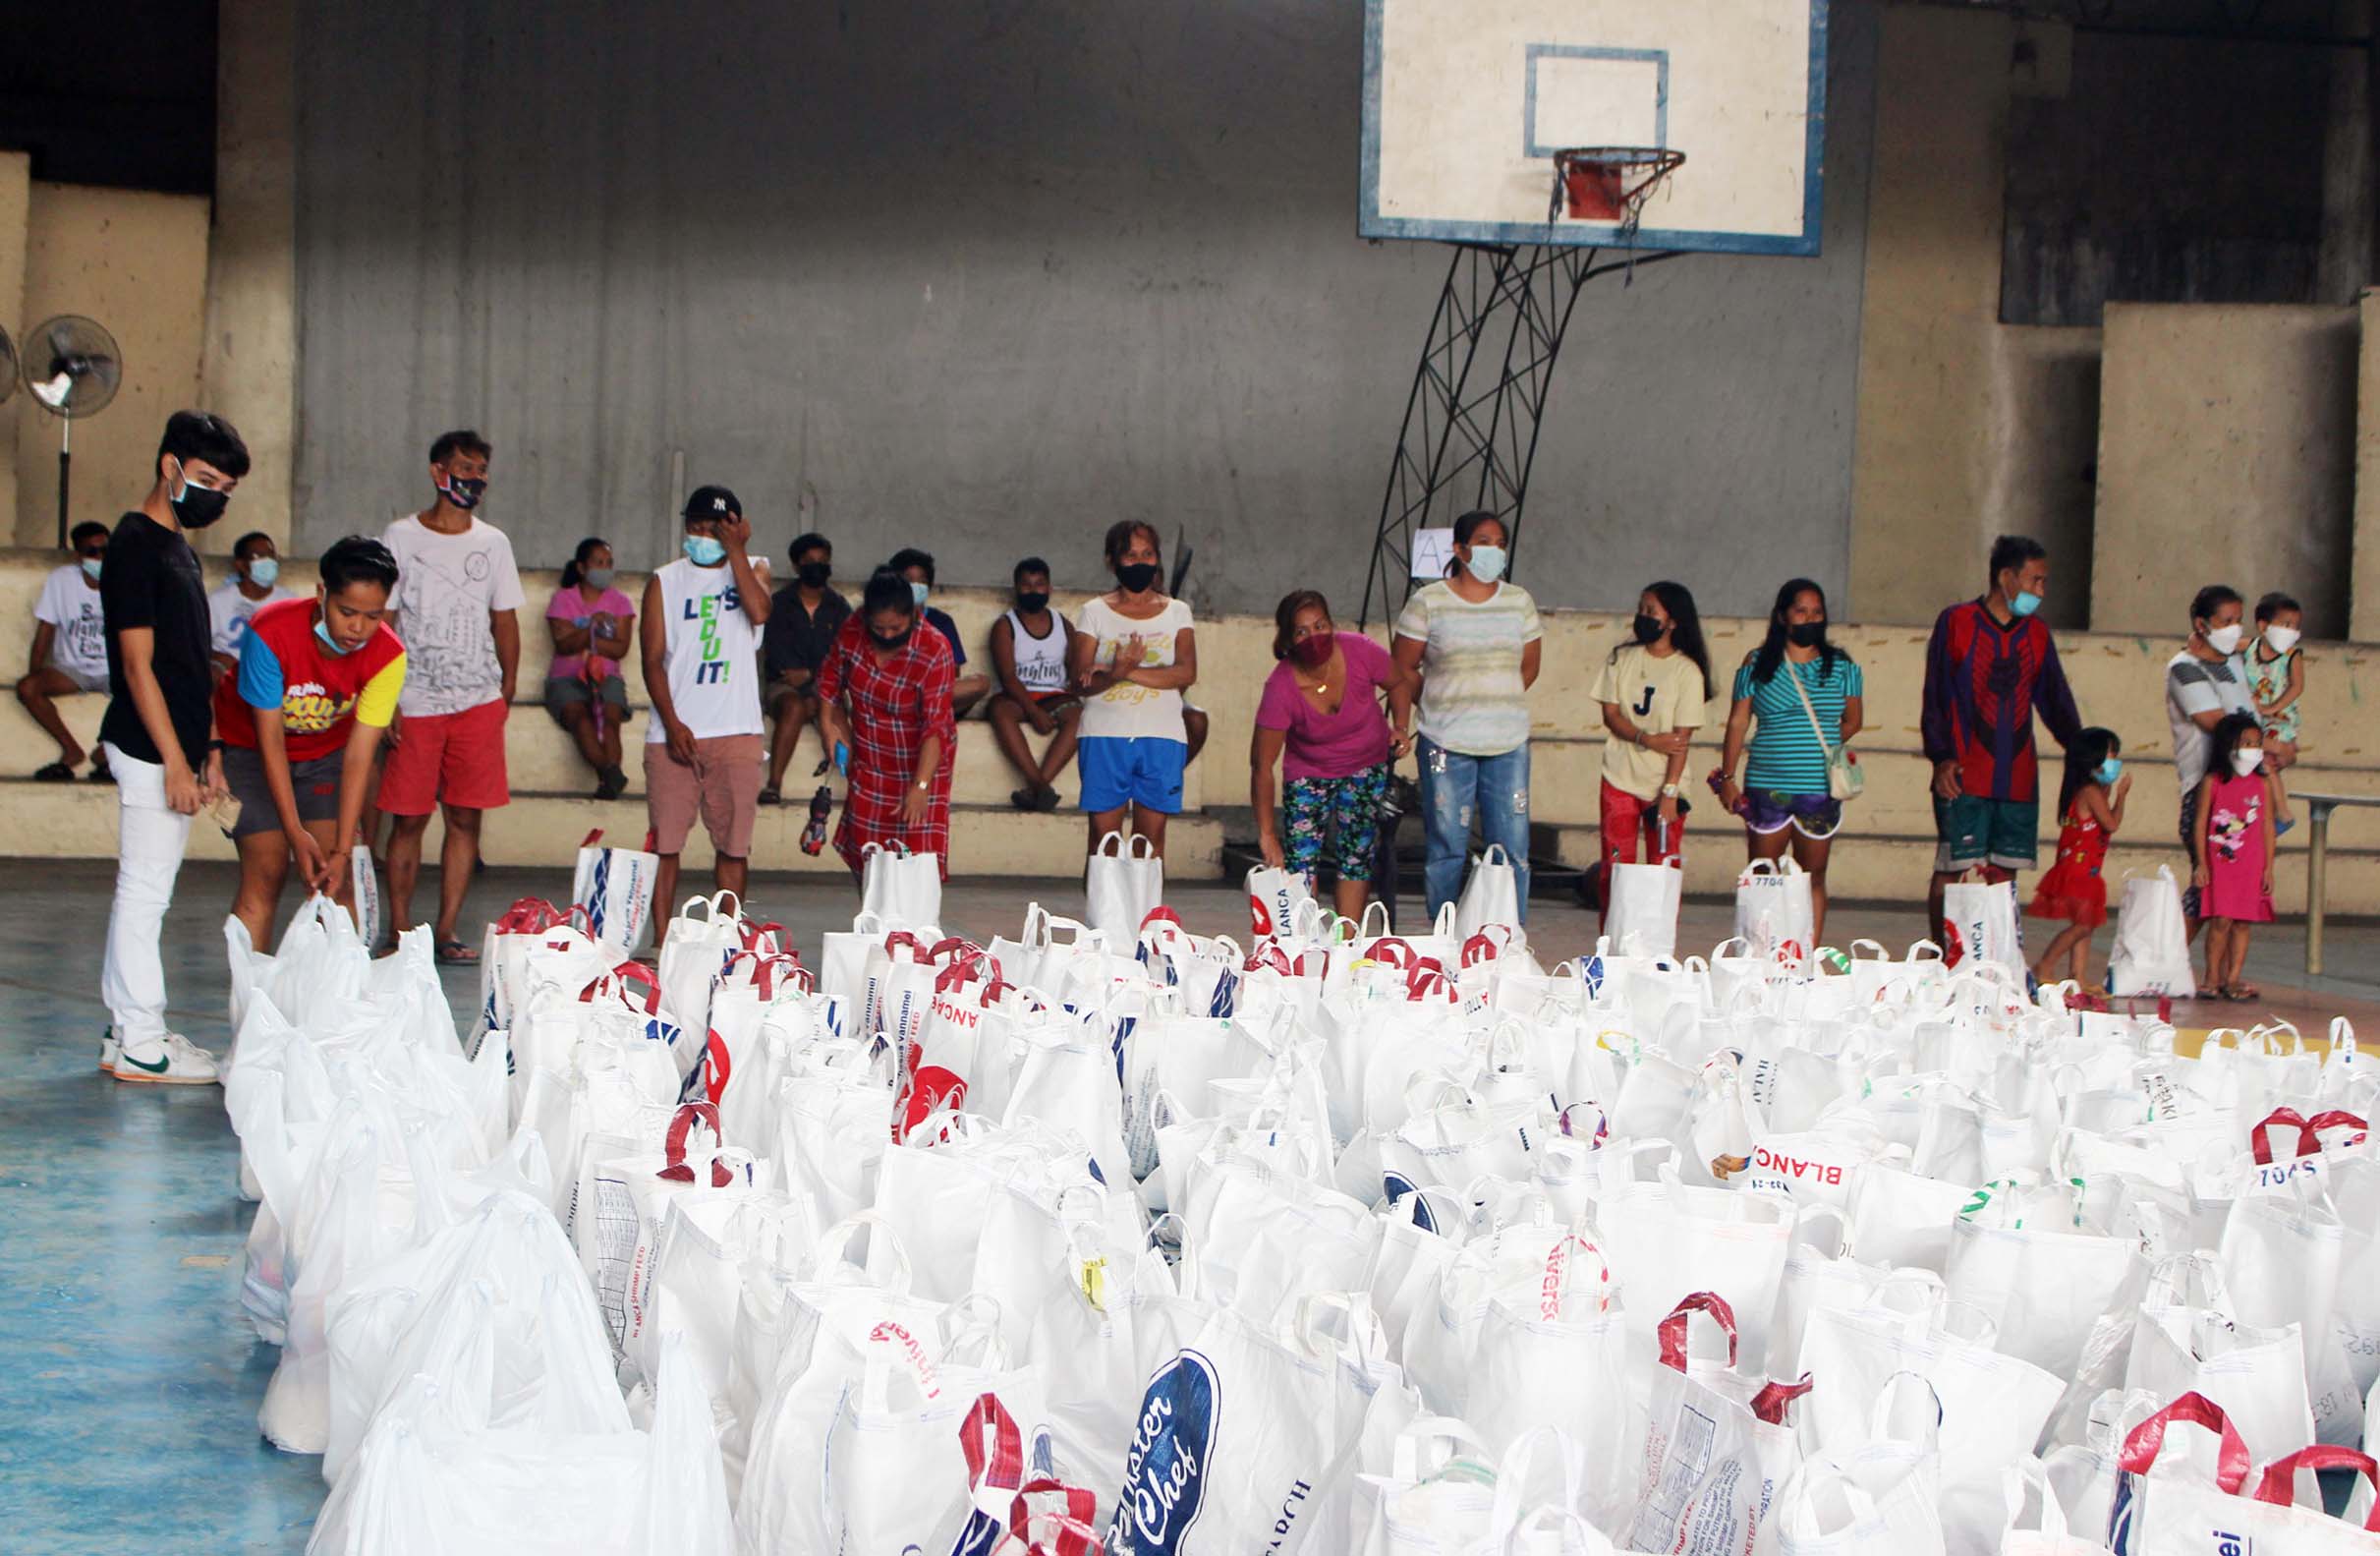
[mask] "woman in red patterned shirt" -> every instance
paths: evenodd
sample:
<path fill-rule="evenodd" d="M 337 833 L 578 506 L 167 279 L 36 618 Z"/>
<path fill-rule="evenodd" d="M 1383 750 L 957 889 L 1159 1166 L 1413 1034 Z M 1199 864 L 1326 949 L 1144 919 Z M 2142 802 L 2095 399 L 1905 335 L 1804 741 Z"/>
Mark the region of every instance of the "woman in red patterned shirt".
<path fill-rule="evenodd" d="M 914 593 L 901 575 L 881 569 L 869 580 L 861 608 L 846 621 L 817 675 L 822 730 L 829 747 L 848 746 L 848 796 L 834 844 L 857 878 L 867 843 L 902 842 L 913 851 L 935 853 L 944 880 L 948 874 L 949 801 L 955 733 L 951 698 L 956 666 L 941 633 L 920 630 Z"/>

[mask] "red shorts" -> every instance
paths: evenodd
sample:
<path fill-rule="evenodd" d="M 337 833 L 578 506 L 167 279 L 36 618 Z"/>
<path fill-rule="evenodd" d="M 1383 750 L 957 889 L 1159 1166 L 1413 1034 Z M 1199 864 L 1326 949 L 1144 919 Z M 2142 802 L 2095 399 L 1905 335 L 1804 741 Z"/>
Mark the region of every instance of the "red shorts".
<path fill-rule="evenodd" d="M 1685 818 L 1683 814 L 1667 828 L 1665 848 L 1657 799 L 1640 799 L 1606 780 L 1601 785 L 1601 822 L 1603 856 L 1606 862 L 1665 864 L 1680 855 Z M 1638 859 L 1640 838 L 1647 857 Z"/>
<path fill-rule="evenodd" d="M 402 717 L 399 726 L 400 741 L 388 751 L 376 801 L 381 812 L 403 816 L 428 816 L 441 803 L 463 809 L 482 810 L 502 807 L 509 802 L 505 742 L 507 705 L 498 699 L 454 715 Z"/>

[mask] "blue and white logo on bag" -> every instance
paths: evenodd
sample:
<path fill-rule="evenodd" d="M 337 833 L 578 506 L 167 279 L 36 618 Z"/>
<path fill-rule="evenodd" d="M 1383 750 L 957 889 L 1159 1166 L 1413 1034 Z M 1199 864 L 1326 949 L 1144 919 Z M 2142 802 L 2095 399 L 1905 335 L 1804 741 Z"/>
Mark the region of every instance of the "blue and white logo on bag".
<path fill-rule="evenodd" d="M 1603 991 L 1606 974 L 1605 963 L 1599 953 L 1587 957 L 1579 966 L 1579 974 L 1589 999 L 1599 998 Z"/>
<path fill-rule="evenodd" d="M 1147 1389 L 1127 1456 L 1126 1478 L 1105 1545 L 1111 1556 L 1176 1556 L 1202 1509 L 1211 1451 L 1219 1425 L 1219 1383 L 1211 1361 L 1197 1352 L 1184 1350 L 1156 1373 Z"/>
<path fill-rule="evenodd" d="M 1401 1199 L 1409 1196 L 1411 1200 L 1407 1213 L 1413 1225 L 1423 1230 L 1436 1233 L 1440 1230 L 1424 1196 L 1417 1185 L 1401 1175 L 1393 1172 L 1383 1172 L 1384 1196 L 1392 1207 Z"/>

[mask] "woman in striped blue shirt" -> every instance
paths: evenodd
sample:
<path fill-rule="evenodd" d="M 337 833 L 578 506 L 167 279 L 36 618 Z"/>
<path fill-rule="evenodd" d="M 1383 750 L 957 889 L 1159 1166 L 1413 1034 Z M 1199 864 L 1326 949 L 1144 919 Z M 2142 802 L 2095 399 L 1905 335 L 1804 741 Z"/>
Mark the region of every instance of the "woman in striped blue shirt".
<path fill-rule="evenodd" d="M 1750 857 L 1777 861 L 1790 846 L 1795 862 L 1811 876 L 1815 944 L 1824 944 L 1827 865 L 1833 836 L 1842 824 L 1842 805 L 1829 792 L 1828 762 L 1831 751 L 1847 745 L 1863 724 L 1863 677 L 1858 663 L 1826 639 L 1827 604 L 1820 585 L 1799 577 L 1785 584 L 1777 596 L 1766 639 L 1737 671 L 1720 769 L 1711 778 L 1723 805 L 1745 820 Z M 1748 752 L 1749 757 L 1739 785 L 1736 775 Z"/>

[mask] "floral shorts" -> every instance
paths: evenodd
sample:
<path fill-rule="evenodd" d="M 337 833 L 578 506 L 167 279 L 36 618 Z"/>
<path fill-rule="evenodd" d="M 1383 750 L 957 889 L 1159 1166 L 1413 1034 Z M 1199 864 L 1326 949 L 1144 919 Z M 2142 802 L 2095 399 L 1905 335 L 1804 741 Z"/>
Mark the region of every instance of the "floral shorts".
<path fill-rule="evenodd" d="M 1324 852 L 1327 835 L 1331 838 L 1333 867 L 1341 881 L 1370 881 L 1378 836 L 1378 816 L 1387 796 L 1391 768 L 1385 763 L 1358 774 L 1338 778 L 1295 778 L 1285 785 L 1283 846 L 1287 867 L 1312 882 Z"/>

